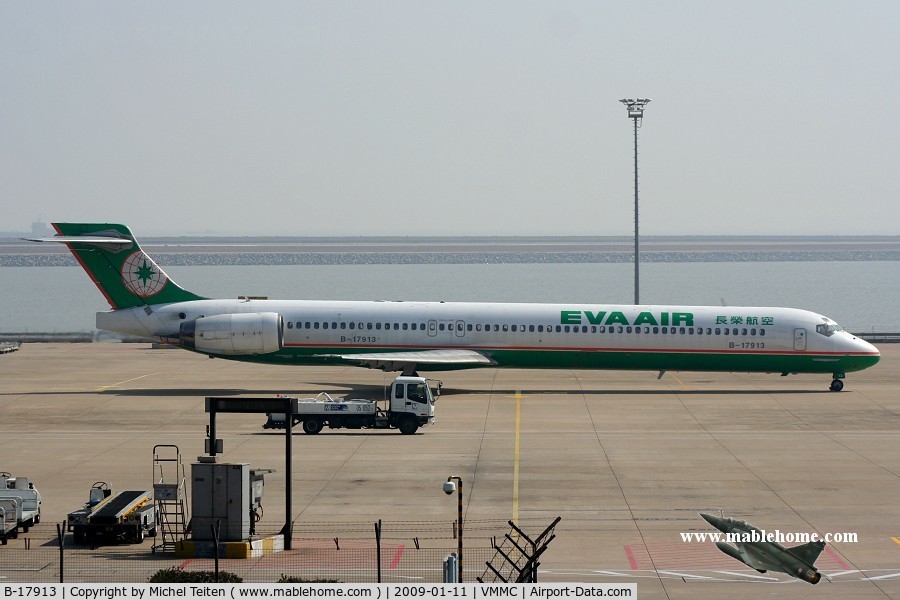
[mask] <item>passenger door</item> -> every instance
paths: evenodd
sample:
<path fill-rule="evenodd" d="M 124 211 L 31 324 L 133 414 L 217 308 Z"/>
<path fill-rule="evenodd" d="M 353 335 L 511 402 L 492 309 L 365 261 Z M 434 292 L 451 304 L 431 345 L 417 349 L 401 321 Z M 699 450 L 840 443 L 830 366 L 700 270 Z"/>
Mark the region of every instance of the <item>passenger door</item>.
<path fill-rule="evenodd" d="M 794 341 L 793 346 L 795 351 L 805 351 L 807 348 L 807 331 L 803 328 L 796 328 L 794 331 Z"/>

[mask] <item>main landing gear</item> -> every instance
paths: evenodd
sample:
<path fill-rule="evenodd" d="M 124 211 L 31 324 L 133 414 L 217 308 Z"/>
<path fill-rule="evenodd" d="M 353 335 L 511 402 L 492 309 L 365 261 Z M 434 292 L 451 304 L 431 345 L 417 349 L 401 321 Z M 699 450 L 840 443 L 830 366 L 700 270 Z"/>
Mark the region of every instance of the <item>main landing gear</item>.
<path fill-rule="evenodd" d="M 845 377 L 845 373 L 834 373 L 833 376 L 834 378 L 829 388 L 831 391 L 838 392 L 842 390 L 844 386 L 842 379 Z"/>

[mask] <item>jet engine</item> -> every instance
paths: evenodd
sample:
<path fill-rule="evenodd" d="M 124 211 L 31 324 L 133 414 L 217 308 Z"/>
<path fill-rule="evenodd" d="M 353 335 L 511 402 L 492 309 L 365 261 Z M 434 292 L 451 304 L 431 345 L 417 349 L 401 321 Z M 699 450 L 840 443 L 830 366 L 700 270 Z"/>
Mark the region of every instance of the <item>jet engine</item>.
<path fill-rule="evenodd" d="M 796 576 L 800 579 L 812 584 L 816 584 L 820 581 L 821 577 L 820 573 L 814 569 L 810 569 L 798 568 L 796 572 Z"/>
<path fill-rule="evenodd" d="M 201 317 L 192 321 L 183 322 L 180 326 L 179 338 L 183 347 L 210 354 L 229 355 L 251 355 L 275 352 L 283 349 L 284 333 L 283 318 L 277 313 L 240 313 Z"/>

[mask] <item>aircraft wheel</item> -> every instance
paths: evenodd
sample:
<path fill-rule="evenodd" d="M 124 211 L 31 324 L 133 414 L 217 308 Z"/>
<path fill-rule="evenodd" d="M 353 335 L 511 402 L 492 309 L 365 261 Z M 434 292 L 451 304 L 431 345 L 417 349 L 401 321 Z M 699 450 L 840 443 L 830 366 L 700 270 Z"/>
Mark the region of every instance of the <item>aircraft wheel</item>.
<path fill-rule="evenodd" d="M 315 418 L 311 418 L 303 421 L 303 429 L 304 433 L 311 435 L 318 434 L 322 429 L 323 425 L 321 421 Z"/>
<path fill-rule="evenodd" d="M 839 379 L 834 379 L 831 384 L 830 386 L 830 390 L 833 391 L 838 392 L 842 390 L 844 386 L 843 381 Z"/>
<path fill-rule="evenodd" d="M 406 415 L 399 420 L 398 424 L 398 428 L 402 434 L 406 435 L 410 435 L 415 434 L 418 428 L 418 422 L 415 417 L 410 415 Z"/>

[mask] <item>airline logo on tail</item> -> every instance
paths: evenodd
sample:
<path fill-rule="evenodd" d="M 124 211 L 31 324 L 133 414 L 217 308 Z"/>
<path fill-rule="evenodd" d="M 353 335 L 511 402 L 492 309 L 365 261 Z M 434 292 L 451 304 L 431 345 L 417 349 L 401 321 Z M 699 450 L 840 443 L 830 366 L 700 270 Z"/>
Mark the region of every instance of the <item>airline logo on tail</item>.
<path fill-rule="evenodd" d="M 149 256 L 139 249 L 128 256 L 124 261 L 121 271 L 123 282 L 127 289 L 136 295 L 143 298 L 154 296 L 163 290 L 169 279 L 165 273 Z"/>

